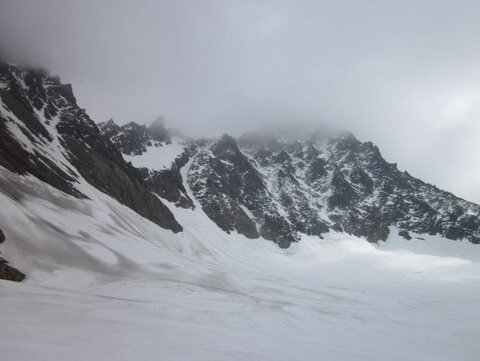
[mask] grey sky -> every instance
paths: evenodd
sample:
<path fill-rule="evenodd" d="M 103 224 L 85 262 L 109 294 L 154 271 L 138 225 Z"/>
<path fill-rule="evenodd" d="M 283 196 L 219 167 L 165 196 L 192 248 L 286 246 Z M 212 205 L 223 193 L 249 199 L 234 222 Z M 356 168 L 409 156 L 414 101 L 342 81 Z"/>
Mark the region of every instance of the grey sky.
<path fill-rule="evenodd" d="M 168 125 L 178 127 L 194 135 L 218 134 L 227 131 L 235 134 L 262 124 L 278 122 L 318 122 L 348 128 L 362 140 L 371 140 L 378 145 L 386 158 L 412 174 L 480 204 L 480 1 L 361 1 L 357 0 L 343 1 L 130 1 L 0 0 L 0 45 L 7 54 L 20 61 L 29 61 L 46 67 L 72 84 L 81 106 L 85 107 L 96 122 L 112 117 L 121 123 L 132 120 L 147 124 L 159 115 L 164 115 Z"/>

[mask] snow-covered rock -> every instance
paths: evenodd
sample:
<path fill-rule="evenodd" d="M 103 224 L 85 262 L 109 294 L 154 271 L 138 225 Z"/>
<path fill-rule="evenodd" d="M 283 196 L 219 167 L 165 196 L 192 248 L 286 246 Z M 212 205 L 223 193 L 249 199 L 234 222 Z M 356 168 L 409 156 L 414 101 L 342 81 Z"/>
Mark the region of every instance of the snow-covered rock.
<path fill-rule="evenodd" d="M 236 230 L 240 233 L 255 237 L 255 228 L 259 229 L 262 236 L 286 247 L 302 233 L 319 236 L 331 230 L 342 231 L 376 242 L 387 239 L 390 227 L 397 227 L 399 233 L 406 239 L 411 238 L 410 232 L 421 234 L 438 234 L 451 240 L 466 239 L 474 243 L 480 243 L 480 206 L 466 201 L 413 177 L 406 172 L 399 171 L 395 165 L 384 160 L 377 147 L 370 142 L 361 142 L 348 133 L 325 136 L 318 134 L 296 138 L 279 139 L 266 135 L 244 135 L 237 141 L 231 137 L 224 136 L 201 147 L 194 157 L 187 173 L 189 185 L 205 211 L 222 229 L 229 231 Z"/>
<path fill-rule="evenodd" d="M 463 200 L 398 170 L 396 166 L 384 160 L 378 148 L 370 142 L 361 142 L 349 133 L 337 133 L 319 130 L 310 134 L 293 133 L 280 135 L 258 132 L 235 139 L 227 135 L 211 140 L 195 140 L 171 136 L 160 117 L 148 127 L 131 122 L 120 127 L 112 120 L 100 124 L 100 130 L 76 103 L 71 87 L 39 70 L 24 69 L 3 63 L 0 69 L 1 95 L 1 117 L 0 130 L 2 137 L 0 165 L 21 174 L 29 173 L 65 192 L 78 197 L 88 196 L 82 191 L 82 182 L 87 182 L 165 228 L 178 231 L 182 228 L 158 197 L 185 208 L 194 207 L 193 196 L 207 216 L 226 232 L 234 231 L 251 238 L 263 237 L 285 248 L 305 234 L 319 237 L 330 231 L 344 232 L 376 242 L 387 239 L 392 226 L 406 239 L 412 238 L 410 233 L 438 235 L 454 240 L 465 239 L 475 243 L 480 243 L 480 206 Z"/>
<path fill-rule="evenodd" d="M 71 195 L 82 198 L 89 197 L 83 190 L 86 182 L 117 199 L 131 208 L 141 215 L 155 222 L 159 225 L 177 232 L 182 229 L 166 206 L 154 195 L 142 179 L 138 170 L 124 161 L 121 154 L 109 139 L 102 135 L 97 126 L 77 104 L 70 85 L 62 84 L 57 77 L 53 77 L 44 71 L 24 68 L 6 63 L 0 61 L 0 165 L 12 171 L 22 174 L 31 174 L 43 181 Z"/>
<path fill-rule="evenodd" d="M 41 71 L 21 68 L 2 63 L 0 69 L 0 210 L 1 274 L 4 259 L 27 276 L 22 284 L 0 280 L 0 356 L 11 361 L 31 360 L 214 360 L 395 360 L 424 361 L 477 360 L 479 353 L 480 252 L 479 241 L 479 207 L 403 173 L 384 160 L 374 145 L 357 141 L 352 135 L 315 134 L 307 137 L 244 136 L 237 140 L 229 136 L 206 140 L 182 140 L 172 153 L 175 137 L 168 136 L 154 141 L 136 137 L 136 151 L 129 151 L 99 129 L 77 105 L 71 87 Z"/>

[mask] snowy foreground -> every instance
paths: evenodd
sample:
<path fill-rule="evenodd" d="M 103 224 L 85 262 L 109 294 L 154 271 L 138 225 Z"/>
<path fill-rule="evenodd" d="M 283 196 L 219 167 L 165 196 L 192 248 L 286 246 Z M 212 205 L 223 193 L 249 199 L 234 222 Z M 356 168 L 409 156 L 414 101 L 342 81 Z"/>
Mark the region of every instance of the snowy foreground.
<path fill-rule="evenodd" d="M 2 255 L 28 275 L 27 281 L 21 284 L 0 280 L 0 360 L 42 360 L 317 360 L 480 360 L 480 246 L 426 236 L 408 241 L 393 236 L 384 244 L 372 245 L 363 240 L 343 234 L 330 234 L 323 240 L 307 237 L 287 250 L 282 250 L 272 243 L 264 240 L 250 240 L 235 234 L 228 235 L 219 230 L 197 207 L 195 211 L 171 208 L 186 231 L 175 235 L 158 227 L 107 196 L 84 184 L 82 189 L 92 200 L 76 200 L 30 177 L 19 177 L 0 168 L 0 225 L 7 237 L 7 242 L 1 246 Z"/>

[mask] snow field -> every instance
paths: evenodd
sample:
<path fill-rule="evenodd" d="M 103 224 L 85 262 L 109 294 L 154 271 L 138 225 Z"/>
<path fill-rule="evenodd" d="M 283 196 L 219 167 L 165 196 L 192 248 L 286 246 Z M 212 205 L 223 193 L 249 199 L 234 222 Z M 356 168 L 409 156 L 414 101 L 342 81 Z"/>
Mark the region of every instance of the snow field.
<path fill-rule="evenodd" d="M 197 208 L 193 211 L 170 207 L 186 230 L 178 235 L 162 229 L 93 188 L 86 190 L 93 200 L 76 200 L 30 177 L 20 177 L 2 169 L 1 183 L 16 182 L 31 191 L 19 202 L 1 193 L 0 221 L 8 239 L 2 247 L 3 254 L 30 276 L 24 284 L 0 282 L 0 345 L 2 356 L 9 360 L 87 360 L 152 360 L 476 360 L 480 350 L 477 340 L 480 329 L 480 269 L 478 247 L 467 242 L 453 242 L 456 251 L 452 253 L 452 241 L 432 238 L 407 242 L 393 237 L 384 244 L 373 245 L 361 239 L 342 234 L 330 234 L 323 240 L 305 236 L 301 242 L 284 251 L 266 240 L 249 240 L 238 234 L 226 235 Z"/>

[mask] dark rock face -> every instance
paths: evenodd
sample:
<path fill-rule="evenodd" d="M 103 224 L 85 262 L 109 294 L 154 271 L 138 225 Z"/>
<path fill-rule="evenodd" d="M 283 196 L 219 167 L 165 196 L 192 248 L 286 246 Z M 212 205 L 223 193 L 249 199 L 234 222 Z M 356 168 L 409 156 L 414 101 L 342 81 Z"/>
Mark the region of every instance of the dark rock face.
<path fill-rule="evenodd" d="M 181 170 L 191 158 L 198 152 L 199 146 L 194 142 L 190 142 L 183 151 L 174 161 L 169 169 L 155 170 L 149 170 L 146 168 L 140 169 L 140 170 L 144 176 L 145 181 L 149 184 L 149 188 L 158 195 L 173 203 L 178 207 L 187 208 L 194 208 L 193 202 L 185 188 L 183 178 L 181 174 Z"/>
<path fill-rule="evenodd" d="M 119 151 L 126 155 L 134 155 L 138 156 L 146 152 L 148 147 L 163 147 L 164 145 L 171 144 L 171 138 L 163 123 L 163 118 L 158 118 L 148 127 L 131 122 L 122 126 L 117 125 L 113 120 L 99 124 L 99 128 L 104 135 L 109 138 Z M 180 170 L 196 151 L 196 145 L 192 142 L 174 162 L 169 169 L 158 169 L 137 168 L 141 178 L 150 190 L 179 207 L 186 208 L 193 208 L 193 202 L 187 194 L 183 184 L 183 180 Z"/>
<path fill-rule="evenodd" d="M 17 269 L 9 265 L 7 261 L 1 257 L 0 258 L 0 279 L 13 281 L 20 282 L 24 280 L 25 279 L 25 275 Z M 0 230 L 0 243 L 3 243 L 5 240 L 5 236 L 2 230 Z"/>
<path fill-rule="evenodd" d="M 110 139 L 121 153 L 129 155 L 139 155 L 145 152 L 149 146 L 161 146 L 164 144 L 170 144 L 171 142 L 170 136 L 163 123 L 163 118 L 160 117 L 153 122 L 148 128 L 144 125 L 140 125 L 134 122 L 131 122 L 122 126 L 117 125 L 112 119 L 106 122 L 97 124 L 104 135 Z"/>
<path fill-rule="evenodd" d="M 24 137 L 32 143 L 42 145 L 42 143 L 52 142 L 53 138 L 45 126 L 51 124 L 42 124 L 36 113 L 42 110 L 53 116 L 57 114 L 55 107 L 47 96 L 45 86 L 58 86 L 55 78 L 47 78 L 46 73 L 38 71 L 22 71 L 0 61 L 0 83 L 5 85 L 0 88 L 0 96 L 4 111 L 0 113 L 0 164 L 13 172 L 24 174 L 29 173 L 63 191 L 77 197 L 84 196 L 73 185 L 77 178 L 75 173 L 68 165 L 61 167 L 53 162 L 47 155 L 34 148 L 29 152 L 21 144 L 19 138 Z M 26 88 L 21 86 L 21 81 L 25 84 Z M 21 120 L 15 123 L 15 119 Z M 11 133 L 16 131 L 16 135 Z"/>
<path fill-rule="evenodd" d="M 354 190 L 350 184 L 345 178 L 342 172 L 338 168 L 333 172 L 333 176 L 331 182 L 332 191 L 332 195 L 329 197 L 328 202 L 330 208 L 344 208 L 350 205 L 354 202 L 356 194 Z"/>
<path fill-rule="evenodd" d="M 25 275 L 17 269 L 7 264 L 9 263 L 0 257 L 0 279 L 12 281 L 19 282 L 23 281 L 25 279 Z"/>
<path fill-rule="evenodd" d="M 163 119 L 159 118 L 148 127 L 131 122 L 123 126 L 119 126 L 112 119 L 105 123 L 100 123 L 99 126 L 103 134 L 110 139 L 117 149 L 119 151 L 125 155 L 133 155 L 138 156 L 146 152 L 148 147 L 162 147 L 171 143 L 171 138 L 169 133 L 164 126 Z M 140 177 L 151 191 L 179 207 L 186 208 L 193 208 L 193 202 L 188 195 L 184 186 L 182 176 L 180 170 L 188 161 L 192 155 L 196 153 L 198 146 L 193 142 L 186 142 L 185 150 L 175 159 L 170 168 L 160 169 L 156 169 L 140 168 L 136 169 Z"/>
<path fill-rule="evenodd" d="M 179 170 L 175 167 L 173 165 L 171 169 L 159 170 L 152 171 L 145 168 L 139 168 L 139 171 L 142 175 L 149 188 L 150 189 L 161 197 L 175 204 L 176 206 L 184 208 L 193 208 L 193 202 L 187 194 L 183 184 L 183 180 Z"/>
<path fill-rule="evenodd" d="M 467 239 L 474 243 L 480 243 L 480 206 L 470 203 L 411 176 L 384 160 L 377 147 L 370 142 L 360 142 L 351 134 L 324 134 L 320 131 L 308 136 L 294 137 L 278 137 L 262 134 L 243 136 L 237 140 L 227 135 L 211 140 L 185 141 L 182 145 L 183 152 L 175 159 L 170 168 L 156 169 L 136 168 L 123 160 L 123 155 L 140 156 L 150 147 L 162 148 L 174 141 L 160 119 L 148 127 L 134 123 L 118 126 L 113 120 L 100 124 L 100 130 L 76 103 L 71 87 L 42 71 L 23 69 L 0 62 L 0 165 L 20 174 L 30 174 L 75 197 L 86 197 L 82 192 L 82 182 L 87 182 L 161 226 L 176 232 L 182 230 L 173 215 L 156 195 L 180 207 L 193 208 L 196 200 L 211 220 L 226 232 L 237 232 L 251 238 L 264 237 L 285 248 L 300 239 L 300 233 L 319 236 L 331 230 L 347 232 L 374 242 L 387 239 L 392 225 L 398 228 L 400 236 L 411 240 L 411 233 L 439 235 L 451 239 Z"/>
<path fill-rule="evenodd" d="M 474 243 L 480 242 L 480 206 L 467 202 L 398 170 L 396 166 L 385 161 L 376 146 L 369 142 L 362 143 L 350 134 L 321 137 L 317 135 L 299 140 L 276 140 L 268 136 L 242 136 L 238 143 L 231 137 L 225 136 L 200 149 L 193 161 L 188 172 L 188 185 L 206 213 L 219 227 L 228 232 L 233 230 L 253 238 L 257 237 L 252 225 L 256 225 L 258 234 L 285 247 L 298 239 L 298 232 L 319 236 L 330 230 L 342 231 L 366 238 L 372 242 L 387 239 L 390 226 L 398 226 L 400 235 L 411 240 L 410 232 L 436 234 L 452 239 L 467 239 Z"/>
<path fill-rule="evenodd" d="M 234 230 L 250 238 L 256 238 L 260 235 L 265 238 L 274 241 L 282 247 L 288 247 L 290 243 L 298 240 L 297 235 L 293 232 L 290 224 L 279 212 L 274 202 L 268 188 L 261 175 L 252 164 L 252 163 L 240 150 L 232 137 L 225 135 L 201 150 L 196 154 L 188 171 L 188 177 L 187 181 L 191 190 L 207 215 L 222 229 L 229 232 Z"/>
<path fill-rule="evenodd" d="M 467 202 L 398 170 L 396 166 L 385 161 L 376 146 L 369 142 L 362 143 L 350 134 L 342 134 L 323 138 L 307 137 L 299 144 L 298 140 L 286 141 L 276 144 L 270 155 L 263 144 L 256 145 L 250 140 L 242 149 L 258 167 L 259 171 L 270 179 L 270 183 L 278 181 L 277 193 L 286 183 L 287 178 L 292 185 L 288 194 L 294 199 L 288 204 L 295 204 L 301 197 L 295 195 L 298 191 L 304 195 L 312 209 L 304 213 L 304 219 L 310 214 L 315 219 L 323 218 L 328 229 L 342 230 L 355 235 L 364 237 L 373 242 L 387 239 L 389 232 L 389 226 L 398 226 L 405 238 L 411 237 L 408 231 L 419 233 L 438 234 L 451 239 L 465 238 L 477 244 L 480 239 L 480 206 Z M 298 226 L 294 228 L 301 233 L 306 231 Z M 319 227 L 316 231 L 325 232 L 325 227 Z M 282 174 L 273 172 L 279 168 L 283 170 Z M 284 204 L 286 213 L 292 208 Z M 289 157 L 285 156 L 284 152 L 288 153 Z"/>
<path fill-rule="evenodd" d="M 61 84 L 58 78 L 51 77 L 43 71 L 24 69 L 1 62 L 0 67 L 0 111 L 0 164 L 10 170 L 22 174 L 28 173 L 53 186 L 75 197 L 85 197 L 79 186 L 82 177 L 89 183 L 162 227 L 177 232 L 182 229 L 168 208 L 153 194 L 140 176 L 140 172 L 124 161 L 121 154 L 113 143 L 101 133 L 97 126 L 77 104 L 70 86 Z M 161 138 L 161 132 L 157 130 L 157 136 Z"/>
<path fill-rule="evenodd" d="M 399 235 L 403 237 L 403 238 L 407 240 L 411 240 L 412 238 L 408 231 L 404 230 L 400 230 L 402 231 L 399 231 Z"/>

